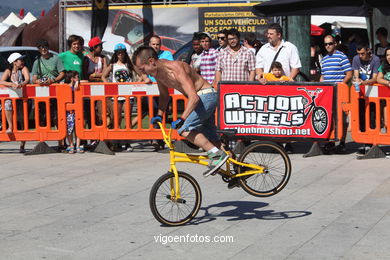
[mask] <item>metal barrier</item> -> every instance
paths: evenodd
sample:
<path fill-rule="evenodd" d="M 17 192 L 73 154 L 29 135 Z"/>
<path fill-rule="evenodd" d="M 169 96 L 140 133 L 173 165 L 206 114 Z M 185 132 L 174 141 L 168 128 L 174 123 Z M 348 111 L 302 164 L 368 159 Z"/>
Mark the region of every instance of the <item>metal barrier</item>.
<path fill-rule="evenodd" d="M 43 142 L 48 141 L 61 140 L 66 137 L 66 104 L 72 102 L 72 92 L 69 85 L 54 84 L 50 86 L 28 85 L 21 89 L 14 89 L 6 87 L 0 87 L 1 120 L 0 141 L 37 141 L 41 142 L 28 154 L 42 153 L 48 146 Z M 6 133 L 7 127 L 7 122 L 5 108 L 5 104 L 6 100 L 11 100 L 13 113 L 12 117 L 13 129 L 13 133 Z"/>

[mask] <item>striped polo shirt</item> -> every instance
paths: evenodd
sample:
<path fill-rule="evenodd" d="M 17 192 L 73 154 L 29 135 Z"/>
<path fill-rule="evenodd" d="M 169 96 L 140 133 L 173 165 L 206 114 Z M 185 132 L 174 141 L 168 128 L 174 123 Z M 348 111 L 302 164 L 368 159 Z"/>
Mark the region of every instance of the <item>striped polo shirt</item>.
<path fill-rule="evenodd" d="M 211 84 L 214 80 L 215 76 L 215 72 L 217 59 L 219 52 L 213 48 L 208 49 L 210 50 L 203 50 L 203 51 L 200 56 L 201 60 L 200 65 L 200 73 L 203 78 Z"/>
<path fill-rule="evenodd" d="M 346 55 L 340 51 L 336 50 L 333 54 L 329 54 L 324 57 L 321 61 L 323 81 L 326 82 L 342 82 L 345 77 L 346 73 L 347 72 L 352 70 L 350 63 Z"/>

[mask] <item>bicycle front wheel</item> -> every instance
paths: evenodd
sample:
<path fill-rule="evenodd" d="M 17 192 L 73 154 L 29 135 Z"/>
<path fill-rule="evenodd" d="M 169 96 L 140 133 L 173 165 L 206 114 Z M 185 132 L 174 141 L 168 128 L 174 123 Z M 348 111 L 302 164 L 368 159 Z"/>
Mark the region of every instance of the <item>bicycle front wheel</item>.
<path fill-rule="evenodd" d="M 266 197 L 274 195 L 280 191 L 286 186 L 291 174 L 291 163 L 289 158 L 284 149 L 275 143 L 261 141 L 252 144 L 245 149 L 239 156 L 238 161 L 249 164 L 253 164 L 265 167 L 264 173 L 250 175 L 239 177 L 240 185 L 245 191 L 254 196 L 261 197 Z M 238 167 L 238 174 L 249 170 L 245 167 Z"/>
<path fill-rule="evenodd" d="M 187 173 L 178 171 L 180 198 L 177 198 L 174 194 L 175 180 L 173 172 L 169 172 L 161 176 L 154 184 L 151 190 L 149 201 L 150 207 L 153 215 L 161 224 L 169 226 L 177 226 L 186 224 L 194 218 L 200 209 L 201 201 L 201 191 L 199 185 L 195 179 Z"/>

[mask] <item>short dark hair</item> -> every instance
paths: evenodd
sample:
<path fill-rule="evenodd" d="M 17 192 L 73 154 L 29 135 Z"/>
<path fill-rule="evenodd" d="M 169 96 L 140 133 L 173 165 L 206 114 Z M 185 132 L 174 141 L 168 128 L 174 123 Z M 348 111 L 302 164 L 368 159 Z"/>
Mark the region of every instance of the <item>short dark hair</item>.
<path fill-rule="evenodd" d="M 276 23 L 272 23 L 268 26 L 267 30 L 273 29 L 271 30 L 276 30 L 276 32 L 281 34 L 281 36 L 283 36 L 282 27 L 281 28 L 280 24 Z"/>
<path fill-rule="evenodd" d="M 365 43 L 359 43 L 356 48 L 357 51 L 363 50 L 361 49 L 368 50 L 369 48 L 369 46 Z"/>
<path fill-rule="evenodd" d="M 68 42 L 68 47 L 71 48 L 72 43 L 78 41 L 79 41 L 82 46 L 84 45 L 84 40 L 81 36 L 77 35 L 71 35 L 68 37 L 67 44 Z"/>
<path fill-rule="evenodd" d="M 226 34 L 226 36 L 230 35 L 237 36 L 238 39 L 240 39 L 240 34 L 238 30 L 234 28 L 233 28 L 229 30 L 228 30 Z"/>
<path fill-rule="evenodd" d="M 248 43 L 250 46 L 254 46 L 254 45 L 256 41 L 256 37 L 255 33 L 251 32 L 249 33 L 247 33 L 244 38 Z"/>
<path fill-rule="evenodd" d="M 388 36 L 388 32 L 386 28 L 382 27 L 379 27 L 376 31 L 376 35 L 380 34 L 386 37 Z"/>
<path fill-rule="evenodd" d="M 158 56 L 156 52 L 152 47 L 146 46 L 139 46 L 134 53 L 132 58 L 133 64 L 136 64 L 136 61 L 138 57 L 141 59 L 142 63 L 146 63 L 150 58 L 154 58 L 154 59 L 158 60 Z"/>
<path fill-rule="evenodd" d="M 200 33 L 198 32 L 194 32 L 193 35 L 192 41 L 198 40 L 199 42 L 200 40 Z"/>
<path fill-rule="evenodd" d="M 65 71 L 65 74 L 64 83 L 68 84 L 71 83 L 71 78 L 74 77 L 79 74 L 78 72 L 73 70 L 68 70 L 70 71 Z"/>
<path fill-rule="evenodd" d="M 40 47 L 49 47 L 49 44 L 47 40 L 45 39 L 40 39 L 36 42 L 36 46 L 39 48 Z"/>
<path fill-rule="evenodd" d="M 272 63 L 271 66 L 271 70 L 275 68 L 279 69 L 283 71 L 283 67 L 281 63 L 277 61 L 276 61 Z"/>

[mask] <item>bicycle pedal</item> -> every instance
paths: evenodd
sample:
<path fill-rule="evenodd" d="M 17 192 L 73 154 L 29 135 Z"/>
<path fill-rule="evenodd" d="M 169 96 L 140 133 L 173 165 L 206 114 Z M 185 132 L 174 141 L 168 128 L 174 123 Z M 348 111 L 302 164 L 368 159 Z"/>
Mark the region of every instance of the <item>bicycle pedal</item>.
<path fill-rule="evenodd" d="M 240 184 L 238 178 L 236 178 L 232 179 L 231 181 L 229 181 L 228 185 L 228 189 L 232 189 L 236 187 L 240 187 Z"/>

